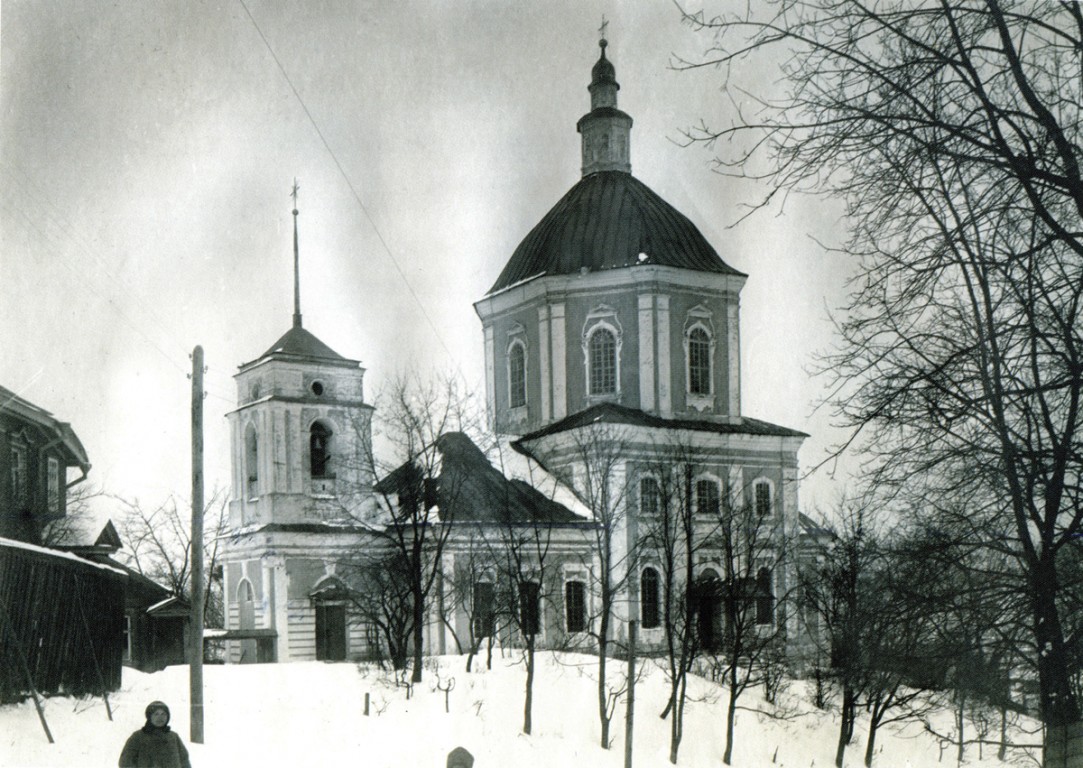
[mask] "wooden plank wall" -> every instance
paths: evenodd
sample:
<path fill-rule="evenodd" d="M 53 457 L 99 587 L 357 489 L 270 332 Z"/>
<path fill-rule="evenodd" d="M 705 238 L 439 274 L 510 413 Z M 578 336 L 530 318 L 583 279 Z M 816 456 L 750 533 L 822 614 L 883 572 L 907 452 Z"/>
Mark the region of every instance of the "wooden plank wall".
<path fill-rule="evenodd" d="M 120 688 L 123 646 L 125 575 L 71 560 L 17 547 L 0 545 L 0 703 L 19 701 L 31 692 L 25 668 L 28 664 L 34 687 L 42 694 L 95 695 Z"/>

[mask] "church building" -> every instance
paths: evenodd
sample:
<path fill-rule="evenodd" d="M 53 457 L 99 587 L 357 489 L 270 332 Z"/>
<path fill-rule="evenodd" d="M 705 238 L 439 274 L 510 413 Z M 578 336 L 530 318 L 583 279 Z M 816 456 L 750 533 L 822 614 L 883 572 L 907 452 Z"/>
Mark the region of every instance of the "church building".
<path fill-rule="evenodd" d="M 610 582 L 619 586 L 617 639 L 626 620 L 638 617 L 645 642 L 662 642 L 658 613 L 661 555 L 650 534 L 662 503 L 685 504 L 696 520 L 698 542 L 691 553 L 696 580 L 733 581 L 735 567 L 747 573 L 763 603 L 785 592 L 795 579 L 781 559 L 783 541 L 799 535 L 797 453 L 806 434 L 742 415 L 739 297 L 747 276 L 728 265 L 688 218 L 631 174 L 631 117 L 618 108 L 618 81 L 603 38 L 589 87 L 590 111 L 579 119 L 583 176 L 523 239 L 487 295 L 474 305 L 483 325 L 488 407 L 496 432 L 518 436 L 515 446 L 569 483 L 613 529 Z M 761 540 L 746 553 L 757 562 L 727 562 L 716 533 L 723 512 L 748 511 Z M 703 606 L 702 633 L 719 635 L 720 608 Z M 764 610 L 759 619 L 767 625 L 776 618 Z M 688 478 L 674 479 L 677 463 Z M 604 473 L 604 488 L 592 487 Z"/>
<path fill-rule="evenodd" d="M 739 297 L 747 276 L 727 264 L 692 222 L 631 174 L 631 117 L 618 108 L 619 83 L 604 40 L 589 84 L 590 108 L 576 126 L 581 137 L 582 177 L 522 240 L 487 294 L 474 305 L 483 329 L 487 406 L 492 430 L 510 450 L 496 464 L 463 435 L 445 435 L 436 444 L 444 477 L 430 478 L 437 493 L 427 500 L 451 532 L 439 554 L 441 580 L 427 606 L 426 652 L 450 653 L 494 630 L 493 604 L 502 589 L 491 566 L 474 570 L 478 541 L 494 541 L 501 528 L 544 529 L 555 554 L 544 570 L 535 562 L 509 587 L 514 614 L 500 641 L 522 643 L 525 626 L 541 647 L 588 647 L 596 635 L 603 581 L 610 597 L 610 637 L 620 642 L 636 620 L 646 649 L 664 643 L 660 609 L 674 560 L 660 533 L 671 509 L 685 510 L 691 533 L 676 557 L 697 589 L 697 631 L 705 649 L 720 648 L 725 627 L 720 585 L 738 585 L 738 600 L 754 607 L 754 622 L 766 634 L 797 637 L 794 617 L 777 608 L 795 581 L 787 550 L 806 525 L 798 510 L 797 454 L 805 434 L 743 415 L 741 408 Z M 225 549 L 226 636 L 229 662 L 360 659 L 381 656 L 380 637 L 350 609 L 352 584 L 345 565 L 358 550 L 377 545 L 394 515 L 394 478 L 410 475 L 403 468 L 377 479 L 371 452 L 372 406 L 366 401 L 360 364 L 333 351 L 301 325 L 295 209 L 295 304 L 293 325 L 278 341 L 236 373 L 238 406 L 230 415 L 232 479 L 230 533 Z M 438 498 L 449 472 L 460 473 L 461 496 Z M 738 556 L 720 521 L 742 519 Z"/>

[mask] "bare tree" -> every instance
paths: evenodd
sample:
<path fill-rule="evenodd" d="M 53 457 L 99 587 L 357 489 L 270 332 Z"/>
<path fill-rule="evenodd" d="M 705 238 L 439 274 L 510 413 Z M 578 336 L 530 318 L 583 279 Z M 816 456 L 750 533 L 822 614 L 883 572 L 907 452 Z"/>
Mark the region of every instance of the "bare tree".
<path fill-rule="evenodd" d="M 720 159 L 720 170 L 741 176 L 760 168 L 772 191 L 804 189 L 837 195 L 846 201 L 849 236 L 845 249 L 860 265 L 839 329 L 844 346 L 825 363 L 837 378 L 835 407 L 852 430 L 849 442 L 881 457 L 871 481 L 885 491 L 921 481 L 935 497 L 988 499 L 1012 526 L 1015 554 L 1026 586 L 1031 640 L 1038 672 L 1042 717 L 1047 727 L 1047 760 L 1061 749 L 1069 727 L 1079 729 L 1081 703 L 1071 685 L 1071 662 L 1063 610 L 1062 552 L 1076 541 L 1083 527 L 1081 424 L 1083 391 L 1083 179 L 1079 159 L 1083 125 L 1079 51 L 1083 49 L 1083 11 L 1078 4 L 990 0 L 914 3 L 849 0 L 781 0 L 751 6 L 745 15 L 712 19 L 701 13 L 686 13 L 688 23 L 713 36 L 706 55 L 691 65 L 729 66 L 763 53 L 786 77 L 784 92 L 759 101 L 755 115 L 737 114 L 733 127 L 693 132 L 692 138 L 736 150 Z M 718 142 L 743 135 L 749 142 Z"/>
<path fill-rule="evenodd" d="M 769 682 L 768 678 L 780 676 L 777 667 L 785 656 L 778 652 L 785 642 L 785 607 L 790 586 L 785 573 L 790 566 L 790 537 L 779 511 L 769 512 L 725 497 L 714 511 L 697 510 L 697 514 L 714 514 L 716 525 L 705 546 L 716 554 L 724 572 L 719 580 L 701 578 L 695 586 L 697 625 L 703 650 L 713 656 L 728 689 L 725 729 L 726 741 L 723 763 L 731 764 L 734 741 L 734 724 L 740 698 L 748 688 Z"/>
<path fill-rule="evenodd" d="M 403 575 L 410 594 L 410 614 L 406 625 L 410 631 L 413 656 L 412 683 L 422 681 L 425 628 L 430 599 L 442 578 L 444 549 L 455 523 L 455 511 L 466 476 L 457 469 L 448 470 L 442 463 L 443 441 L 452 433 L 476 430 L 480 420 L 467 391 L 459 380 L 450 376 L 427 380 L 414 376 L 400 378 L 391 384 L 380 400 L 381 436 L 391 452 L 391 461 L 373 462 L 374 466 L 388 469 L 376 485 L 380 506 L 380 517 L 372 528 L 382 541 L 375 551 L 399 559 L 394 571 Z M 356 555 L 363 560 L 369 555 L 361 548 Z"/>
<path fill-rule="evenodd" d="M 641 611 L 653 610 L 661 615 L 639 617 L 644 628 L 657 621 L 664 628 L 665 668 L 669 691 L 662 717 L 670 717 L 670 762 L 676 764 L 683 731 L 685 705 L 687 701 L 687 677 L 700 651 L 694 600 L 694 568 L 696 556 L 707 540 L 701 527 L 717 525 L 712 519 L 696 521 L 692 484 L 695 463 L 690 448 L 677 444 L 660 446 L 658 460 L 644 467 L 638 482 L 640 556 L 643 563 L 658 563 L 660 605 L 656 608 L 645 605 L 641 594 Z"/>
<path fill-rule="evenodd" d="M 803 598 L 819 617 L 825 632 L 814 638 L 827 646 L 822 651 L 830 660 L 830 674 L 838 689 L 840 722 L 835 761 L 836 768 L 842 768 L 845 751 L 853 737 L 858 705 L 865 686 L 867 660 L 866 647 L 868 609 L 865 602 L 874 594 L 875 588 L 871 575 L 876 554 L 877 540 L 875 534 L 869 531 L 866 511 L 860 506 L 851 506 L 843 502 L 840 506 L 840 519 L 833 531 L 833 539 L 828 552 L 821 561 L 812 563 L 801 575 Z"/>
<path fill-rule="evenodd" d="M 120 518 L 119 533 L 130 550 L 123 555 L 137 572 L 161 584 L 178 597 L 191 599 L 191 529 L 189 508 L 178 506 L 176 499 L 170 496 L 154 508 L 145 507 L 137 500 L 117 500 L 125 508 Z M 227 522 L 227 495 L 220 489 L 216 489 L 204 505 L 204 567 L 207 578 L 204 593 L 204 621 L 209 626 L 221 626 L 224 614 L 219 543 Z"/>
<path fill-rule="evenodd" d="M 605 750 L 610 746 L 610 726 L 615 706 L 627 683 L 614 685 L 608 676 L 607 663 L 611 648 L 613 627 L 617 602 L 630 584 L 630 576 L 634 571 L 635 548 L 628 540 L 626 506 L 628 480 L 626 476 L 629 439 L 625 429 L 618 425 L 598 422 L 571 432 L 569 449 L 571 469 L 564 479 L 591 510 L 594 518 L 593 535 L 593 562 L 587 565 L 591 580 L 591 593 L 596 599 L 585 626 L 581 628 L 594 638 L 598 662 L 597 705 L 601 732 L 600 743 Z"/>

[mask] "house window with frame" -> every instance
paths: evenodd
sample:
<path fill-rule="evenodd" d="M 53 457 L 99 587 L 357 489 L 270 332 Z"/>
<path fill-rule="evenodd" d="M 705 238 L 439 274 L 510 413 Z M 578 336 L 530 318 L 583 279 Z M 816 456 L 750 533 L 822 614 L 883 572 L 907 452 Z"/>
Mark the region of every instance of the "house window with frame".
<path fill-rule="evenodd" d="M 332 431 L 323 423 L 318 421 L 311 426 L 310 433 L 310 470 L 312 478 L 328 478 L 333 477 L 331 470 L 331 447 Z"/>
<path fill-rule="evenodd" d="M 763 480 L 755 483 L 754 490 L 754 497 L 755 509 L 758 516 L 763 517 L 769 516 L 772 511 L 772 490 L 769 482 Z"/>
<path fill-rule="evenodd" d="M 660 624 L 660 611 L 659 588 L 660 584 L 658 571 L 652 567 L 644 568 L 641 575 L 640 596 L 641 625 L 645 629 L 657 628 Z"/>
<path fill-rule="evenodd" d="M 586 591 L 584 582 L 575 580 L 565 582 L 565 598 L 566 626 L 567 632 L 572 633 L 585 632 L 587 627 L 586 612 Z"/>
<path fill-rule="evenodd" d="M 54 457 L 48 457 L 47 462 L 47 498 L 48 510 L 51 515 L 59 515 L 61 506 L 60 485 L 60 465 L 58 459 Z"/>
<path fill-rule="evenodd" d="M 11 498 L 17 507 L 22 507 L 26 504 L 28 492 L 27 479 L 27 466 L 26 449 L 22 446 L 11 446 Z"/>
<path fill-rule="evenodd" d="M 640 515 L 644 517 L 651 517 L 659 515 L 661 511 L 661 492 L 658 481 L 652 477 L 645 477 L 640 480 L 640 492 L 639 501 Z"/>
<path fill-rule="evenodd" d="M 524 636 L 531 636 L 539 634 L 541 630 L 540 623 L 540 586 L 537 582 L 527 581 L 519 583 L 520 630 Z"/>
<path fill-rule="evenodd" d="M 696 395 L 708 395 L 712 393 L 711 370 L 710 337 L 702 327 L 697 326 L 691 329 L 688 335 L 687 343 L 688 381 L 689 393 Z"/>
<path fill-rule="evenodd" d="M 526 360 L 525 345 L 520 341 L 516 341 L 511 344 L 508 353 L 509 401 L 510 408 L 520 408 L 525 406 L 527 401 L 526 366 Z"/>
<path fill-rule="evenodd" d="M 721 513 L 721 495 L 718 481 L 708 478 L 704 478 L 696 481 L 695 487 L 696 513 L 702 516 L 719 517 Z"/>
<path fill-rule="evenodd" d="M 590 377 L 589 392 L 591 396 L 614 394 L 617 392 L 617 343 L 615 333 L 606 327 L 598 327 L 591 333 L 588 343 L 589 377 Z"/>

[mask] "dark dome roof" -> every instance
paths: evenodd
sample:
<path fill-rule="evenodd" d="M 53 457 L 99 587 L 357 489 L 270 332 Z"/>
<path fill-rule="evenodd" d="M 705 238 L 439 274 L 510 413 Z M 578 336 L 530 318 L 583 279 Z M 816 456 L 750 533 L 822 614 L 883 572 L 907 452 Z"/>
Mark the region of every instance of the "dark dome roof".
<path fill-rule="evenodd" d="M 626 172 L 606 171 L 588 175 L 572 188 L 546 215 L 519 245 L 490 291 L 492 293 L 539 274 L 553 275 L 578 273 L 584 266 L 594 271 L 646 264 L 668 266 L 707 272 L 741 275 L 723 261 L 691 221 L 644 184 Z"/>
<path fill-rule="evenodd" d="M 592 70 L 592 84 L 596 84 L 603 81 L 616 83 L 615 70 L 615 66 L 603 56 L 597 61 Z"/>

